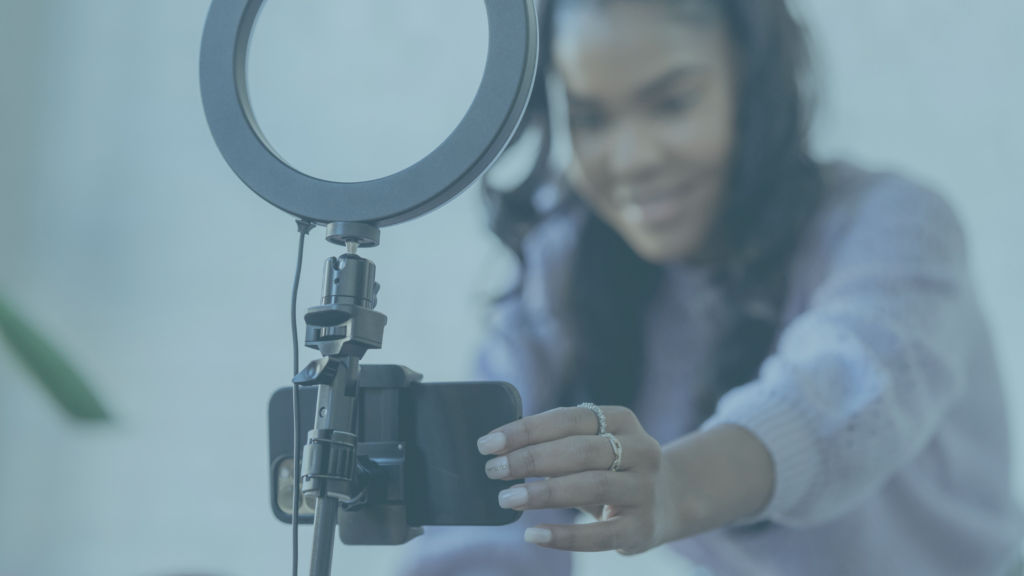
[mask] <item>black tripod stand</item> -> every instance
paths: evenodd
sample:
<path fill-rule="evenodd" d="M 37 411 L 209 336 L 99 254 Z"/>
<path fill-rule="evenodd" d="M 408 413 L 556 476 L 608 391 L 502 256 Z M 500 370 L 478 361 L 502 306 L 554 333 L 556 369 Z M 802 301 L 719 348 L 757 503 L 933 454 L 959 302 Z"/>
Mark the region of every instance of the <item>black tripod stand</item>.
<path fill-rule="evenodd" d="M 246 61 L 252 30 L 265 0 L 211 0 L 200 51 L 200 82 L 203 104 L 211 133 L 227 163 L 247 186 L 267 201 L 307 223 L 327 224 L 329 241 L 349 247 L 347 254 L 327 261 L 322 304 L 306 311 L 306 343 L 324 356 L 296 375 L 295 384 L 318 387 L 315 423 L 304 452 L 301 475 L 303 494 L 317 497 L 312 575 L 329 575 L 335 522 L 341 527 L 341 538 L 345 543 L 399 544 L 415 536 L 420 529 L 408 526 L 403 470 L 406 450 L 397 425 L 403 394 L 429 414 L 460 413 L 458 426 L 434 423 L 409 433 L 408 438 L 429 438 L 420 444 L 438 450 L 415 461 L 446 461 L 448 468 L 424 466 L 409 477 L 430 479 L 433 472 L 460 468 L 481 456 L 458 451 L 467 436 L 486 433 L 492 423 L 518 418 L 519 396 L 511 386 L 482 386 L 475 390 L 434 387 L 427 394 L 413 385 L 420 376 L 399 366 L 359 368 L 365 351 L 380 348 L 387 317 L 374 311 L 376 288 L 373 263 L 356 255 L 357 248 L 378 245 L 379 227 L 398 224 L 430 212 L 462 193 L 494 162 L 518 128 L 533 90 L 539 47 L 536 9 L 533 0 L 485 0 L 489 35 L 486 67 L 477 94 L 461 123 L 433 152 L 412 166 L 384 178 L 362 182 L 332 182 L 302 174 L 277 154 L 257 125 L 249 98 Z M 513 521 L 489 507 L 491 485 L 474 485 L 467 472 L 454 478 L 409 483 L 418 490 L 409 519 L 415 525 L 495 525 Z M 482 405 L 507 407 L 506 412 L 478 410 Z M 435 500 L 456 506 L 432 506 Z M 411 418 L 414 429 L 423 419 Z"/>
<path fill-rule="evenodd" d="M 303 452 L 301 472 L 303 496 L 316 498 L 311 576 L 330 576 L 333 553 L 335 526 L 341 524 L 341 539 L 347 543 L 400 544 L 422 533 L 422 529 L 407 526 L 402 483 L 405 448 L 398 438 L 397 421 L 399 411 L 397 389 L 419 381 L 419 374 L 397 366 L 371 366 L 364 377 L 359 363 L 368 350 L 381 348 L 387 316 L 374 310 L 379 285 L 375 281 L 375 263 L 357 255 L 357 248 L 376 246 L 379 242 L 379 228 L 359 223 L 339 223 L 328 225 L 327 237 L 330 242 L 347 246 L 347 254 L 326 260 L 321 304 L 306 311 L 306 346 L 320 350 L 324 357 L 311 363 L 294 378 L 295 384 L 318 387 L 315 421 Z M 372 422 L 372 430 L 359 422 L 359 407 L 362 402 L 370 402 L 380 421 Z M 372 489 L 385 494 L 371 509 L 364 509 Z M 360 389 L 364 384 L 373 391 L 367 393 Z"/>

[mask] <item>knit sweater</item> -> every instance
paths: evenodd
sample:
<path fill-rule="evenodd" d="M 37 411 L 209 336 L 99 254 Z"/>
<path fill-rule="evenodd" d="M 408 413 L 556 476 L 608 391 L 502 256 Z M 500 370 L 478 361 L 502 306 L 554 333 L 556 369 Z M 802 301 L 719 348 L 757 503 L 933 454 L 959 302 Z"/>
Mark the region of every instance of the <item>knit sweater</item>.
<path fill-rule="evenodd" d="M 971 284 L 963 235 L 954 213 L 938 195 L 899 177 L 865 172 L 840 163 L 826 168 L 828 194 L 794 259 L 778 342 L 754 381 L 729 391 L 707 422 L 696 422 L 696 393 L 709 374 L 709 354 L 727 311 L 705 270 L 681 263 L 670 265 L 645 319 L 645 374 L 633 409 L 647 432 L 664 444 L 693 429 L 733 423 L 750 431 L 764 444 L 774 461 L 774 494 L 761 514 L 730 526 L 668 545 L 718 576 L 920 575 L 925 576 L 1000 575 L 1010 566 L 1024 537 L 1024 516 L 1011 496 L 1008 436 L 1003 396 L 987 328 L 979 312 Z M 481 356 L 481 378 L 510 381 L 520 389 L 526 415 L 556 407 L 559 394 L 556 377 L 566 349 L 558 304 L 582 221 L 581 214 L 553 214 L 532 232 L 525 243 L 526 260 L 521 295 L 498 305 L 494 330 Z M 571 511 L 530 511 L 512 526 L 486 529 L 432 528 L 410 547 L 405 574 L 569 575 L 572 555 L 523 543 L 523 528 L 545 522 L 572 523 Z"/>

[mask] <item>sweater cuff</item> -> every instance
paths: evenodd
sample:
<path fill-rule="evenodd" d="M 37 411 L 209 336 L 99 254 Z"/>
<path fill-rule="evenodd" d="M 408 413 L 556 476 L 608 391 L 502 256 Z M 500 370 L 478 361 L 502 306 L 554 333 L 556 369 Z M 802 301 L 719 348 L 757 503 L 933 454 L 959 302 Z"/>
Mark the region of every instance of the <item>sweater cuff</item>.
<path fill-rule="evenodd" d="M 723 397 L 718 405 L 716 413 L 701 426 L 702 431 L 720 425 L 729 424 L 745 428 L 761 441 L 768 451 L 773 462 L 774 474 L 774 491 L 766 507 L 755 516 L 739 520 L 740 525 L 768 520 L 783 523 L 808 499 L 822 475 L 822 461 L 816 446 L 812 429 L 805 418 L 797 409 L 774 396 L 756 382 L 736 389 Z"/>

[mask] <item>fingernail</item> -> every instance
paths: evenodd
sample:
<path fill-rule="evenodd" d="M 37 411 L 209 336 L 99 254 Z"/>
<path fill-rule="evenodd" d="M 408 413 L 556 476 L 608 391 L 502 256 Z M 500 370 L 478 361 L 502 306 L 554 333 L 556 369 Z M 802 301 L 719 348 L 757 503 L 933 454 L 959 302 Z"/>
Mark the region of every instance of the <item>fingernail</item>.
<path fill-rule="evenodd" d="M 521 506 L 526 504 L 528 500 L 528 493 L 526 487 L 518 486 L 499 492 L 499 507 L 507 509 Z"/>
<path fill-rule="evenodd" d="M 526 528 L 524 535 L 524 540 L 529 543 L 540 544 L 547 544 L 551 542 L 552 538 L 552 533 L 549 529 L 535 528 Z"/>
<path fill-rule="evenodd" d="M 491 479 L 502 479 L 509 476 L 508 458 L 504 456 L 492 459 L 486 463 L 485 468 L 487 476 Z"/>
<path fill-rule="evenodd" d="M 493 454 L 503 449 L 506 443 L 506 438 L 504 434 L 499 432 L 491 434 L 481 437 L 478 441 L 478 449 L 482 455 L 487 455 Z"/>

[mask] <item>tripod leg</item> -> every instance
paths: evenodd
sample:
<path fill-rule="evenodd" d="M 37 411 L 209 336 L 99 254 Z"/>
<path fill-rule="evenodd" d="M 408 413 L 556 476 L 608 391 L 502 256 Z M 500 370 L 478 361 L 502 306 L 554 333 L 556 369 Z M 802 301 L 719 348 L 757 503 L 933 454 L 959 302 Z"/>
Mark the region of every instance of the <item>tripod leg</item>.
<path fill-rule="evenodd" d="M 330 576 L 332 562 L 336 528 L 338 517 L 338 500 L 330 497 L 322 497 L 317 499 L 314 521 L 314 537 L 311 561 L 310 576 Z"/>

